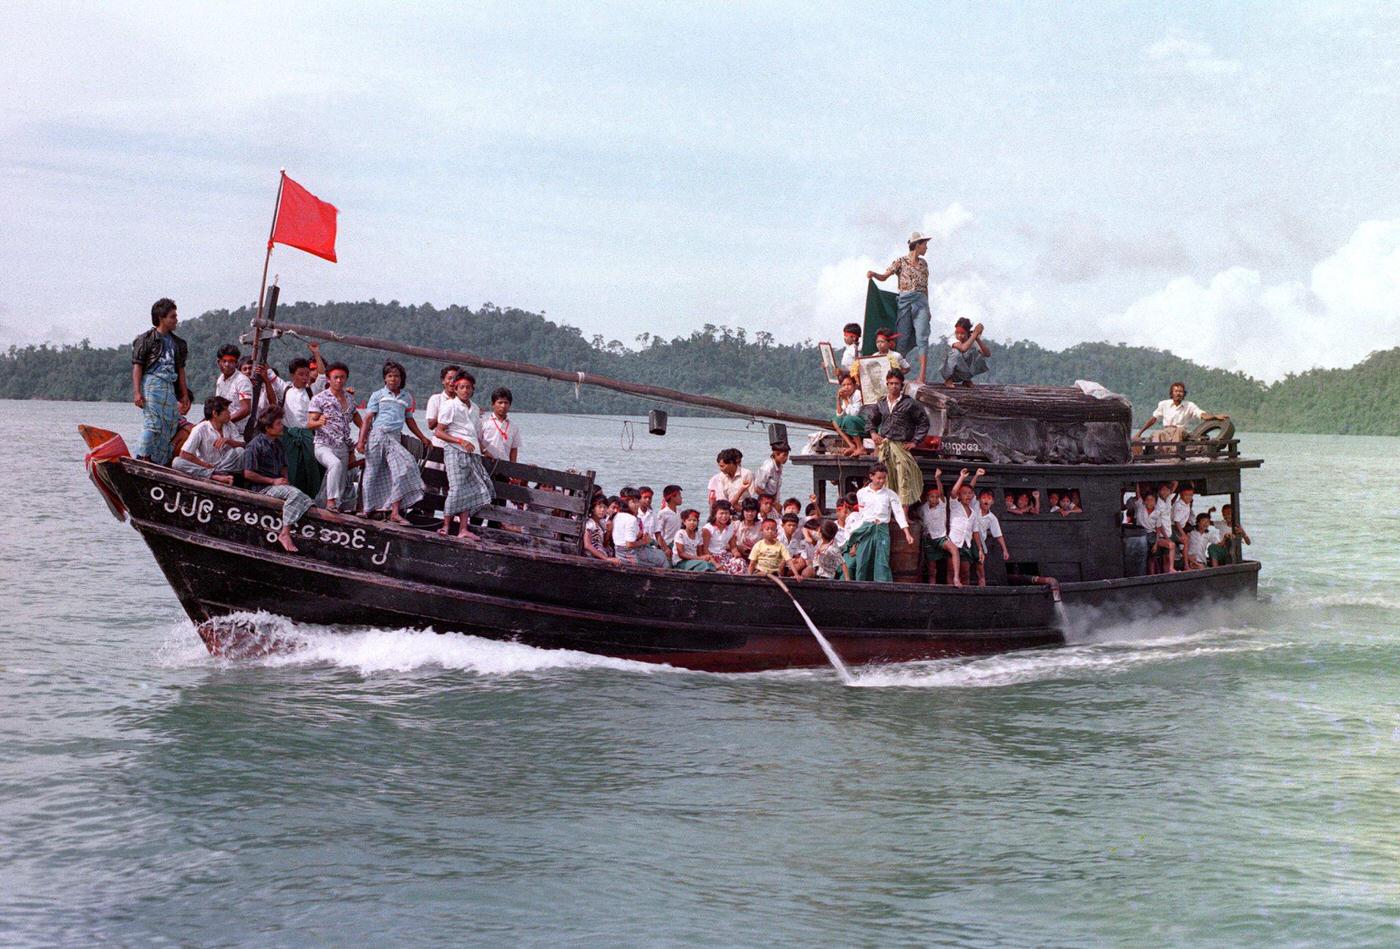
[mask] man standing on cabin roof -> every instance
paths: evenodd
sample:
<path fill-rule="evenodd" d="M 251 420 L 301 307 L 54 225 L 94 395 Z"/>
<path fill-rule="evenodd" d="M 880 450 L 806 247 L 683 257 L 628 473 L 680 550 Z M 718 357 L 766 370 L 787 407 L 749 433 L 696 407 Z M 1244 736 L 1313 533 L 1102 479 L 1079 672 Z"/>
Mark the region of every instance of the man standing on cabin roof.
<path fill-rule="evenodd" d="M 1159 402 L 1152 415 L 1135 436 L 1140 439 L 1153 424 L 1160 422 L 1163 427 L 1161 431 L 1153 435 L 1153 442 L 1180 442 L 1189 434 L 1188 427 L 1193 428 L 1202 421 L 1228 420 L 1229 415 L 1204 413 L 1195 403 L 1186 400 L 1187 389 L 1184 382 L 1178 380 L 1170 386 L 1170 398 Z"/>
<path fill-rule="evenodd" d="M 924 408 L 904 393 L 905 373 L 893 368 L 886 376 L 886 397 L 863 410 L 869 414 L 869 426 L 879 459 L 888 470 L 888 485 L 906 506 L 920 501 L 923 491 L 923 480 L 919 466 L 911 453 L 914 446 L 926 436 L 929 428 L 929 418 Z"/>
<path fill-rule="evenodd" d="M 163 465 L 170 465 L 172 458 L 172 442 L 178 430 L 180 418 L 190 406 L 192 396 L 186 382 L 185 367 L 188 351 L 186 342 L 174 333 L 178 320 L 177 305 L 170 298 L 160 298 L 151 308 L 152 329 L 137 337 L 132 344 L 132 377 L 135 406 L 143 410 L 143 429 L 136 456 Z"/>
<path fill-rule="evenodd" d="M 915 230 L 908 240 L 909 253 L 895 259 L 883 274 L 867 271 L 867 279 L 882 281 L 893 275 L 898 275 L 897 317 L 895 330 L 897 337 L 907 345 L 912 339 L 913 345 L 904 356 L 910 360 L 917 351 L 919 361 L 918 382 L 922 384 L 926 378 L 927 352 L 931 326 L 931 316 L 928 294 L 928 264 L 923 258 L 927 251 L 930 238 Z"/>

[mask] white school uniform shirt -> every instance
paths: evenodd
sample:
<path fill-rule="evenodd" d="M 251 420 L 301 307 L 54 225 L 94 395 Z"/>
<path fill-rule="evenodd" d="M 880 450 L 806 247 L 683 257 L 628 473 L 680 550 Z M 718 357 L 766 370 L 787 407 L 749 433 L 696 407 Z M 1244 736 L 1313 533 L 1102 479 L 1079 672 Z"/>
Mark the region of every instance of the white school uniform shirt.
<path fill-rule="evenodd" d="M 710 480 L 707 487 L 707 493 L 712 494 L 715 500 L 730 500 L 733 493 L 744 480 L 752 478 L 752 472 L 748 469 L 739 466 L 732 478 L 719 471 Z"/>
<path fill-rule="evenodd" d="M 215 388 L 215 395 L 228 399 L 233 410 L 237 411 L 242 400 L 251 400 L 253 391 L 251 381 L 239 371 L 236 371 L 226 379 L 221 373 L 216 377 Z"/>
<path fill-rule="evenodd" d="M 934 540 L 945 537 L 948 530 L 947 513 L 948 509 L 946 500 L 940 502 L 931 509 L 926 505 L 921 506 L 921 517 L 925 535 Z"/>
<path fill-rule="evenodd" d="M 657 531 L 658 521 L 658 513 L 654 507 L 646 512 L 642 512 L 637 515 L 642 533 L 648 538 L 652 537 Z"/>
<path fill-rule="evenodd" d="M 675 531 L 671 536 L 671 545 L 675 548 L 679 548 L 681 559 L 687 559 L 692 560 L 699 559 L 699 548 L 702 542 L 702 529 L 697 528 L 696 535 L 692 538 L 682 528 Z"/>
<path fill-rule="evenodd" d="M 512 448 L 519 450 L 522 444 L 519 426 L 508 418 L 503 421 L 497 418 L 493 412 L 485 412 L 480 416 L 480 429 L 483 448 L 494 458 L 510 461 L 510 453 Z"/>
<path fill-rule="evenodd" d="M 641 525 L 638 517 L 627 511 L 620 511 L 613 517 L 612 536 L 615 551 L 619 557 L 628 558 L 636 558 L 636 549 L 625 549 L 627 545 L 637 540 L 641 535 Z"/>
<path fill-rule="evenodd" d="M 845 346 L 842 352 L 840 363 L 840 367 L 850 370 L 859 357 L 859 343 Z"/>
<path fill-rule="evenodd" d="M 706 548 L 709 553 L 717 556 L 728 550 L 730 541 L 733 537 L 736 530 L 736 524 L 732 521 L 722 532 L 716 524 L 707 524 L 700 527 L 700 532 L 709 531 L 709 540 Z"/>
<path fill-rule="evenodd" d="M 437 420 L 440 428 L 445 428 L 449 435 L 469 441 L 475 452 L 480 452 L 481 438 L 479 422 L 479 411 L 473 403 L 464 403 L 455 397 L 449 400 L 444 399 L 438 410 Z"/>
<path fill-rule="evenodd" d="M 654 512 L 656 516 L 654 529 L 654 533 L 660 534 L 664 541 L 668 541 L 673 538 L 676 532 L 682 530 L 682 522 L 679 512 L 664 506 L 659 510 Z M 699 528 L 697 528 L 697 539 L 699 536 Z"/>
<path fill-rule="evenodd" d="M 904 507 L 898 494 L 888 488 L 877 489 L 867 486 L 858 490 L 857 495 L 862 523 L 872 521 L 879 523 L 888 523 L 892 518 L 902 528 L 908 528 L 908 522 Z"/>
<path fill-rule="evenodd" d="M 447 396 L 443 391 L 438 391 L 428 398 L 425 419 L 430 420 L 438 420 L 440 411 L 444 403 L 455 399 L 455 396 Z M 445 447 L 446 443 L 439 438 L 434 431 L 431 435 L 431 441 L 434 446 L 440 448 Z"/>
<path fill-rule="evenodd" d="M 1211 526 L 1205 533 L 1194 530 L 1190 531 L 1187 536 L 1187 548 L 1190 558 L 1201 563 L 1208 563 L 1208 546 L 1219 542 L 1219 533 Z"/>
<path fill-rule="evenodd" d="M 948 539 L 957 547 L 962 547 L 970 544 L 974 533 L 978 530 L 980 519 L 980 511 L 968 511 L 960 501 L 954 501 L 950 503 L 951 516 L 948 531 Z"/>
<path fill-rule="evenodd" d="M 1194 403 L 1184 399 L 1180 405 L 1174 405 L 1171 399 L 1165 399 L 1158 403 L 1152 417 L 1165 427 L 1176 426 L 1185 428 L 1190 427 L 1202 421 L 1202 410 Z"/>
<path fill-rule="evenodd" d="M 235 424 L 231 422 L 225 424 L 221 433 L 217 431 L 210 420 L 203 420 L 195 425 L 182 447 L 182 451 L 188 453 L 214 467 L 218 467 L 221 461 L 231 452 L 239 451 L 241 449 L 230 447 L 219 449 L 215 448 L 215 442 L 220 435 L 226 439 L 237 441 L 241 441 L 241 436 Z"/>
<path fill-rule="evenodd" d="M 1171 508 L 1171 520 L 1173 525 L 1185 526 L 1190 530 L 1192 518 L 1192 505 L 1185 502 L 1178 497 L 1173 502 Z"/>
<path fill-rule="evenodd" d="M 844 410 L 842 414 L 849 415 L 859 415 L 864 404 L 862 393 L 858 387 L 853 392 L 845 404 Z"/>
<path fill-rule="evenodd" d="M 279 401 L 283 406 L 283 422 L 285 427 L 306 428 L 308 424 L 308 415 L 311 399 L 327 386 L 324 376 L 303 389 L 298 389 L 289 382 L 275 375 L 271 375 L 271 383 Z"/>
<path fill-rule="evenodd" d="M 749 489 L 749 494 L 757 499 L 762 494 L 767 494 L 777 498 L 780 494 L 782 478 L 782 468 L 770 456 L 760 467 Z"/>
<path fill-rule="evenodd" d="M 974 512 L 978 519 L 977 531 L 981 534 L 984 544 L 989 540 L 1003 537 L 997 516 L 991 512 L 984 514 L 979 510 Z"/>

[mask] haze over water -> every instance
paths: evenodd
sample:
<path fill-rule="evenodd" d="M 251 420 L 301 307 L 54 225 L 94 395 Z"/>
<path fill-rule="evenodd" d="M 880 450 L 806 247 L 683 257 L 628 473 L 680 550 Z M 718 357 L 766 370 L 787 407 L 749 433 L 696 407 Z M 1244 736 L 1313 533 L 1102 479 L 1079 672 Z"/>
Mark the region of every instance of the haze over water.
<path fill-rule="evenodd" d="M 260 662 L 225 663 L 207 656 L 136 532 L 112 520 L 83 474 L 79 420 L 136 434 L 140 415 L 127 405 L 0 403 L 0 478 L 13 487 L 0 513 L 7 548 L 0 588 L 0 939 L 9 944 L 80 942 L 228 944 L 394 942 L 533 944 L 696 943 L 1044 945 L 1305 943 L 1394 945 L 1400 938 L 1400 842 L 1394 821 L 1400 786 L 1400 492 L 1396 440 L 1242 433 L 1244 450 L 1267 464 L 1245 475 L 1244 511 L 1267 602 L 1171 629 L 1146 621 L 1084 630 L 1081 644 L 1061 649 L 856 671 L 862 688 L 843 688 L 831 669 L 743 676 L 699 674 L 465 637 L 383 630 L 290 629 L 308 648 Z M 681 482 L 695 503 L 719 448 L 737 444 L 754 464 L 764 453 L 763 431 L 720 419 L 676 419 L 664 440 L 637 428 L 631 452 L 618 419 L 523 416 L 526 459 L 598 470 L 601 484 Z M 790 467 L 784 493 L 806 497 L 805 471 Z"/>

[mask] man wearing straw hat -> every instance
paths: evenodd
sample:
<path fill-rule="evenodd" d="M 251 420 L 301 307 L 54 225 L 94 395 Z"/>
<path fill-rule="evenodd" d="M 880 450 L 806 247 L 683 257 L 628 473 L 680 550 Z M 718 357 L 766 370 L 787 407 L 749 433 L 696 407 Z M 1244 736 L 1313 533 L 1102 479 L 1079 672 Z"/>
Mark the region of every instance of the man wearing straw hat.
<path fill-rule="evenodd" d="M 867 279 L 882 281 L 893 275 L 898 275 L 897 317 L 895 330 L 900 340 L 907 342 L 913 340 L 914 344 L 904 355 L 912 361 L 914 353 L 918 353 L 918 382 L 923 384 L 926 375 L 927 345 L 930 337 L 931 317 L 928 295 L 928 265 L 924 259 L 930 238 L 915 230 L 910 236 L 908 242 L 909 253 L 895 259 L 883 274 L 867 271 Z"/>

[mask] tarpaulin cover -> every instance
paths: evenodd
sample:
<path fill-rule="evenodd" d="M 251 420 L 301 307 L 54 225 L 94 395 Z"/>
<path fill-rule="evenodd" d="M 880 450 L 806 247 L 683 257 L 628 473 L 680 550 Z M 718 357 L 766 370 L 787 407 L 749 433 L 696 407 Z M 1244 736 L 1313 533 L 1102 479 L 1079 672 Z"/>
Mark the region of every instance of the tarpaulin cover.
<path fill-rule="evenodd" d="M 930 410 L 935 423 L 932 433 L 946 438 L 975 440 L 988 458 L 995 463 L 1122 464 L 1131 461 L 1131 403 L 1121 396 L 1098 399 L 1072 387 L 985 385 L 953 388 L 931 385 L 920 387 L 915 397 Z"/>

